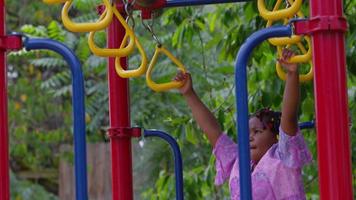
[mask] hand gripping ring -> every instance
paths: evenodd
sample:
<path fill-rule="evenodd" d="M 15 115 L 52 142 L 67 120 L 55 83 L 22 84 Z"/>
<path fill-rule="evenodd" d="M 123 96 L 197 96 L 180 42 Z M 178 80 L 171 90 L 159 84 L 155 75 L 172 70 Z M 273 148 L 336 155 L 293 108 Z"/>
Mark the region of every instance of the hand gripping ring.
<path fill-rule="evenodd" d="M 292 57 L 291 56 L 290 62 L 293 63 L 305 63 L 312 59 L 312 49 L 310 37 L 306 36 L 305 37 L 306 42 L 307 40 L 308 47 L 308 51 L 306 50 L 301 42 L 296 43 L 296 44 L 303 54 L 301 55 L 296 55 Z M 282 53 L 282 46 L 277 46 L 277 49 L 279 57 L 281 57 Z"/>
<path fill-rule="evenodd" d="M 157 44 L 156 49 L 154 55 L 149 65 L 148 69 L 146 73 L 146 81 L 148 86 L 152 89 L 157 92 L 166 91 L 171 89 L 178 88 L 182 87 L 184 83 L 182 82 L 176 81 L 172 81 L 167 83 L 163 83 L 159 84 L 154 82 L 151 78 L 151 75 L 154 67 L 157 61 L 159 54 L 162 53 L 168 56 L 168 57 L 173 63 L 177 65 L 177 66 L 182 72 L 186 72 L 186 70 L 183 64 L 166 49 L 163 47 Z"/>
<path fill-rule="evenodd" d="M 309 47 L 308 52 L 306 51 L 304 47 L 301 43 L 297 43 L 298 47 L 299 47 L 303 54 L 304 55 L 301 55 L 293 56 L 290 60 L 291 63 L 302 63 L 309 62 L 310 66 L 310 69 L 308 73 L 303 75 L 299 75 L 299 81 L 301 82 L 305 82 L 309 81 L 313 79 L 313 66 L 311 61 L 312 51 L 311 52 L 310 38 L 308 37 L 304 38 L 307 40 Z M 277 62 L 276 64 L 276 68 L 277 74 L 281 80 L 286 80 L 286 75 L 281 66 L 280 63 Z M 278 54 L 281 55 L 282 53 L 282 47 L 280 46 L 277 47 L 278 51 Z"/>
<path fill-rule="evenodd" d="M 305 82 L 309 81 L 313 79 L 313 74 L 314 76 L 312 63 L 310 60 L 309 63 L 311 67 L 308 73 L 307 74 L 299 75 L 299 82 Z M 285 81 L 286 79 L 286 75 L 281 66 L 277 61 L 276 66 L 277 75 L 278 75 L 280 79 Z"/>

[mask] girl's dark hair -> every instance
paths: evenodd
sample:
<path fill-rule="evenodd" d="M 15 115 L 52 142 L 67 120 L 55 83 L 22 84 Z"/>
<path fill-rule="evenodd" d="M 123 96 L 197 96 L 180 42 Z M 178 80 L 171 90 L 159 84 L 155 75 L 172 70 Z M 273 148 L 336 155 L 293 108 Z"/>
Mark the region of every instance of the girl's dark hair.
<path fill-rule="evenodd" d="M 264 130 L 265 129 L 268 127 L 271 131 L 277 135 L 278 133 L 279 135 L 279 129 L 281 116 L 281 112 L 274 111 L 269 108 L 262 108 L 253 114 L 251 117 L 256 117 L 262 122 L 263 126 Z"/>

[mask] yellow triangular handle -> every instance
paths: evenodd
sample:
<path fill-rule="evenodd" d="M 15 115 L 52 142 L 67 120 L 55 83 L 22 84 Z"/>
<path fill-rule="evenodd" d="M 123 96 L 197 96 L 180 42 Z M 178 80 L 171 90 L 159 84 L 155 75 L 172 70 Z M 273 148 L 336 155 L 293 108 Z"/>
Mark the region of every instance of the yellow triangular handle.
<path fill-rule="evenodd" d="M 129 42 L 127 46 L 125 47 L 121 47 L 117 49 L 101 48 L 100 48 L 95 44 L 94 39 L 95 31 L 90 32 L 88 38 L 88 43 L 89 47 L 94 54 L 98 56 L 107 57 L 123 57 L 129 55 L 134 49 L 135 40 L 135 36 L 133 31 L 128 25 L 117 9 L 114 7 L 110 10 L 112 10 L 114 14 L 123 26 L 125 28 L 126 32 L 125 37 L 128 36 L 129 38 Z M 104 15 L 106 11 L 105 11 L 101 17 L 107 17 Z"/>
<path fill-rule="evenodd" d="M 119 56 L 115 58 L 115 69 L 117 73 L 120 77 L 125 78 L 137 77 L 145 73 L 147 68 L 147 63 L 148 63 L 146 54 L 142 46 L 138 40 L 139 39 L 135 38 L 135 43 L 141 55 L 142 61 L 141 60 L 141 65 L 136 69 L 128 70 L 124 70 L 120 62 L 120 58 Z M 127 33 L 124 37 L 120 46 L 120 49 L 125 48 L 123 47 L 127 44 L 129 37 Z"/>
<path fill-rule="evenodd" d="M 309 36 L 305 36 L 305 40 L 307 41 L 308 47 L 308 51 L 306 50 L 301 42 L 296 43 L 296 44 L 303 54 L 299 55 L 296 55 L 290 58 L 290 62 L 293 63 L 305 63 L 311 60 L 312 56 L 312 51 L 311 40 Z M 283 50 L 282 46 L 277 46 L 278 56 L 281 57 L 282 57 L 282 50 Z"/>
<path fill-rule="evenodd" d="M 53 4 L 64 3 L 68 0 L 43 0 L 44 3 L 49 4 Z"/>
<path fill-rule="evenodd" d="M 275 11 L 269 11 L 266 7 L 264 0 L 258 0 L 258 9 L 262 17 L 267 20 L 271 20 L 275 21 L 280 19 L 293 17 L 293 15 L 297 13 L 300 10 L 302 3 L 303 0 L 297 0 L 288 8 Z M 280 4 L 282 0 L 277 0 L 276 4 Z"/>
<path fill-rule="evenodd" d="M 73 0 L 69 0 L 67 1 L 66 1 L 63 7 L 61 15 L 62 17 L 63 25 L 69 30 L 73 32 L 85 32 L 96 31 L 101 30 L 105 28 L 111 23 L 113 15 L 112 7 L 109 1 L 110 0 L 103 0 L 105 6 L 107 11 L 101 15 L 106 15 L 102 19 L 97 22 L 91 23 L 76 23 L 72 21 L 69 17 L 68 13 L 71 6 L 73 2 Z"/>
<path fill-rule="evenodd" d="M 182 82 L 176 81 L 172 81 L 167 83 L 163 83 L 159 84 L 154 82 L 151 78 L 151 75 L 160 53 L 165 54 L 182 72 L 186 72 L 186 69 L 183 64 L 166 49 L 163 47 L 157 44 L 155 52 L 147 70 L 146 75 L 146 81 L 148 86 L 152 89 L 157 92 L 166 91 L 171 89 L 178 88 L 182 87 L 184 83 Z"/>
<path fill-rule="evenodd" d="M 300 43 L 297 44 L 300 50 L 302 51 L 303 55 L 299 55 L 292 57 L 291 57 L 289 62 L 294 63 L 304 63 L 309 62 L 310 66 L 310 69 L 308 73 L 306 74 L 299 75 L 299 81 L 301 82 L 305 82 L 309 81 L 313 79 L 314 72 L 313 71 L 313 67 L 311 59 L 312 53 L 311 49 L 310 38 L 308 37 L 304 38 L 307 40 L 309 48 L 307 52 L 302 44 Z M 279 78 L 285 81 L 286 79 L 286 75 L 281 66 L 278 61 L 276 64 L 276 71 Z M 282 47 L 280 46 L 277 47 L 279 54 L 280 58 L 281 57 L 282 51 Z"/>
<path fill-rule="evenodd" d="M 307 74 L 303 74 L 299 75 L 299 82 L 305 82 L 309 81 L 313 79 L 313 75 L 314 75 L 312 62 L 310 61 L 309 63 L 311 67 L 308 73 Z M 281 66 L 277 61 L 276 66 L 277 75 L 278 75 L 280 79 L 285 81 L 286 79 L 286 75 Z"/>
<path fill-rule="evenodd" d="M 290 37 L 283 37 L 271 38 L 267 40 L 273 45 L 276 46 L 280 46 L 292 44 L 295 44 L 302 41 L 302 36 L 297 35 L 293 35 Z M 279 9 L 281 2 L 282 1 L 280 1 L 276 3 L 274 8 L 273 11 L 275 11 Z M 274 21 L 275 20 L 268 20 L 267 23 L 266 27 L 271 27 Z M 299 11 L 298 10 L 297 15 L 300 18 L 304 18 L 303 12 Z M 288 18 L 284 18 L 284 24 L 285 25 L 289 23 L 289 22 Z M 293 0 L 289 0 L 290 4 L 293 4 L 294 2 Z M 281 19 L 279 20 L 283 20 L 283 19 Z"/>

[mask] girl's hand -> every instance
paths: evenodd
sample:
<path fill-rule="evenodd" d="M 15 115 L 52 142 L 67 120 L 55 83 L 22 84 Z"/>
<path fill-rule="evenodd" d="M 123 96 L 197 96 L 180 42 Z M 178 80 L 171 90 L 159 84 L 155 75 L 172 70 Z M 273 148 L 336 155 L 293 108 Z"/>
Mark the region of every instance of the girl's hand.
<path fill-rule="evenodd" d="M 182 95 L 187 95 L 193 92 L 192 81 L 190 74 L 187 72 L 185 73 L 181 71 L 179 71 L 174 79 L 176 81 L 184 82 L 184 85 L 178 89 Z"/>
<path fill-rule="evenodd" d="M 284 48 L 282 52 L 282 58 L 279 58 L 277 59 L 278 61 L 284 68 L 289 74 L 289 72 L 293 73 L 298 71 L 298 65 L 295 63 L 290 63 L 289 61 L 291 57 L 295 56 L 295 54 L 292 50 L 285 48 Z"/>

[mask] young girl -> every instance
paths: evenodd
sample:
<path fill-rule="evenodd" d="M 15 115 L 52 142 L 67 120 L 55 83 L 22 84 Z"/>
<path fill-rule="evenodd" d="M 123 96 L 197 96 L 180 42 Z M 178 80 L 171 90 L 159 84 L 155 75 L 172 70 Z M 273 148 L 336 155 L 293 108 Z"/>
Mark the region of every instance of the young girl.
<path fill-rule="evenodd" d="M 299 104 L 299 87 L 298 68 L 297 64 L 287 62 L 295 54 L 290 50 L 284 48 L 282 58 L 278 60 L 287 72 L 287 78 L 284 93 L 282 107 L 282 114 L 273 111 L 269 109 L 263 109 L 258 111 L 249 118 L 250 141 L 252 190 L 254 200 L 305 200 L 305 196 L 301 174 L 301 170 L 304 165 L 311 161 L 311 155 L 306 145 L 298 127 L 297 116 L 297 112 Z M 193 116 L 214 148 L 213 152 L 216 157 L 216 171 L 215 184 L 220 185 L 229 180 L 230 195 L 232 200 L 240 200 L 239 173 L 239 163 L 237 150 L 237 146 L 227 135 L 222 133 L 219 124 L 216 119 L 206 106 L 201 101 L 194 91 L 191 78 L 189 74 L 178 73 L 174 80 L 186 82 L 179 90 L 186 100 L 188 105 L 192 111 Z"/>

